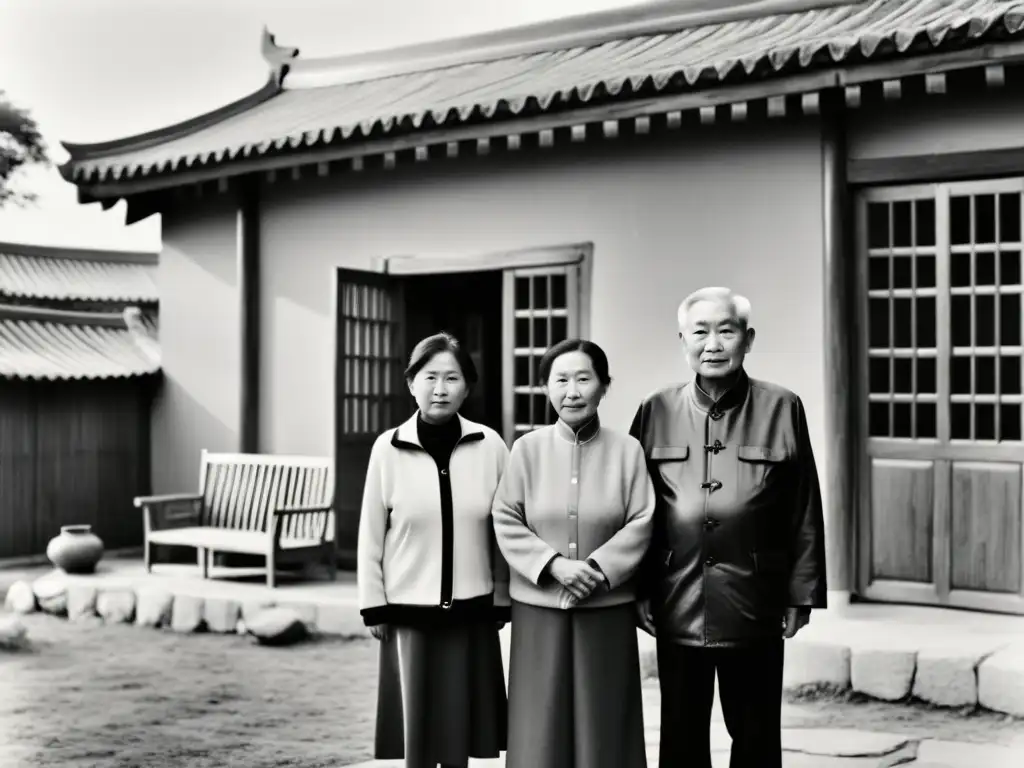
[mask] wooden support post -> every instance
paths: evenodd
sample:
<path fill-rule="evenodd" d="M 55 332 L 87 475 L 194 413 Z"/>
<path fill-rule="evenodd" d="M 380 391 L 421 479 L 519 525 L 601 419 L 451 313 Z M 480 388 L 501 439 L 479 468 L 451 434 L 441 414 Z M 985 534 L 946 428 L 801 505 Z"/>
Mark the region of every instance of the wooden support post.
<path fill-rule="evenodd" d="M 243 453 L 257 453 L 259 449 L 260 299 L 260 199 L 258 178 L 249 176 L 239 187 L 236 240 L 240 314 L 240 379 L 239 450 Z"/>
<path fill-rule="evenodd" d="M 828 93 L 824 106 L 822 123 L 824 296 L 824 364 L 826 383 L 826 407 L 825 420 L 827 471 L 823 484 L 827 501 L 825 510 L 827 574 L 829 592 L 848 595 L 854 588 L 854 550 L 857 497 L 854 475 L 857 440 L 855 414 L 858 392 L 851 384 L 854 380 L 854 319 L 856 272 L 850 233 L 846 174 L 845 93 L 837 89 Z"/>

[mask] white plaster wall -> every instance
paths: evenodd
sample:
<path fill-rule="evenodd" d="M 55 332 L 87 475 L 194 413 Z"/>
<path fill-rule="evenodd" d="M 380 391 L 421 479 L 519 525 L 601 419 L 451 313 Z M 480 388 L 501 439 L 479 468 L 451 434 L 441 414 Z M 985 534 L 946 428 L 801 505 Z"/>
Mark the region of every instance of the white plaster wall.
<path fill-rule="evenodd" d="M 412 254 L 452 256 L 593 240 L 591 336 L 608 352 L 615 382 L 601 413 L 606 424 L 626 430 L 640 399 L 655 387 L 690 376 L 677 347 L 675 312 L 679 300 L 691 290 L 709 284 L 730 286 L 751 298 L 759 337 L 748 364 L 750 373 L 795 389 L 806 403 L 821 475 L 825 477 L 820 137 L 815 124 L 798 126 L 718 128 L 680 136 L 671 146 L 624 149 L 608 142 L 569 156 L 557 150 L 538 159 L 438 162 L 387 172 L 298 182 L 280 181 L 265 190 L 262 226 L 262 321 L 263 334 L 261 429 L 262 451 L 333 454 L 333 271 L 338 265 L 370 269 L 373 257 Z"/>
<path fill-rule="evenodd" d="M 235 238 L 235 213 L 227 197 L 203 201 L 202 205 L 163 216 L 163 242 L 158 275 L 161 292 L 160 335 L 164 381 L 154 407 L 152 439 L 153 493 L 187 492 L 197 490 L 200 450 L 238 451 L 240 367 L 240 333 Z"/>

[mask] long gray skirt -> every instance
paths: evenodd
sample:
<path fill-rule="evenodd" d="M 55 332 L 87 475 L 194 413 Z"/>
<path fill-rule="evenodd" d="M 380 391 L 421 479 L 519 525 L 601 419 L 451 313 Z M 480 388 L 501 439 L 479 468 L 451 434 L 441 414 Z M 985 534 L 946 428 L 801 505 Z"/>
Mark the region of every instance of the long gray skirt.
<path fill-rule="evenodd" d="M 632 604 L 604 608 L 564 610 L 542 608 L 513 601 L 509 691 L 509 743 L 505 768 L 646 768 L 642 694 L 634 608 Z"/>
<path fill-rule="evenodd" d="M 466 765 L 469 758 L 496 758 L 507 746 L 507 702 L 499 636 L 496 623 L 487 621 L 448 627 L 414 628 L 392 626 L 380 649 L 375 758 L 382 760 L 404 759 L 408 753 L 429 765 Z"/>

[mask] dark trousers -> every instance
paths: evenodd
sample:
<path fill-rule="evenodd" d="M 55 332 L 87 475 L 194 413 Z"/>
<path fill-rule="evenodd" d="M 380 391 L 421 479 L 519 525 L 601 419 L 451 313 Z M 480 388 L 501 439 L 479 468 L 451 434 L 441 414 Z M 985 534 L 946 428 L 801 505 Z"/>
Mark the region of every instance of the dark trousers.
<path fill-rule="evenodd" d="M 657 648 L 661 698 L 660 768 L 712 768 L 710 744 L 710 723 L 714 694 L 714 679 L 717 672 L 724 721 L 732 740 L 730 768 L 782 768 L 781 733 L 781 705 L 784 651 L 784 641 L 780 639 L 744 648 L 712 648 L 692 647 L 659 642 Z"/>

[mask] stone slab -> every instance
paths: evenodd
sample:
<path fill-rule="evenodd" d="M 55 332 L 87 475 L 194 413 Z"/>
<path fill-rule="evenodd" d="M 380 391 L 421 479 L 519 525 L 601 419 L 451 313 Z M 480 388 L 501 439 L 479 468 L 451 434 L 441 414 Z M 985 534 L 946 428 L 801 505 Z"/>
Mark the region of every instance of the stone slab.
<path fill-rule="evenodd" d="M 67 589 L 67 611 L 68 619 L 72 621 L 80 621 L 85 618 L 96 615 L 98 591 L 96 587 L 88 584 L 70 583 Z"/>
<path fill-rule="evenodd" d="M 978 701 L 978 685 L 977 666 L 996 649 L 991 645 L 976 644 L 971 647 L 927 647 L 919 650 L 913 686 L 913 695 L 921 700 L 940 706 L 952 707 L 975 706 Z"/>
<path fill-rule="evenodd" d="M 985 659 L 978 667 L 978 702 L 986 708 L 1024 718 L 1024 641 L 1008 645 Z"/>
<path fill-rule="evenodd" d="M 30 583 L 26 581 L 19 581 L 12 583 L 7 591 L 4 604 L 5 610 L 23 615 L 35 612 L 37 609 L 37 604 L 35 596 Z"/>
<path fill-rule="evenodd" d="M 926 765 L 941 766 L 945 768 L 1020 768 L 1024 763 L 1024 749 L 992 745 L 936 740 L 923 740 L 918 751 L 918 761 L 912 764 L 921 768 Z"/>
<path fill-rule="evenodd" d="M 125 588 L 117 588 L 113 589 L 105 589 L 99 592 L 96 605 L 96 613 L 103 618 L 104 622 L 110 624 L 131 623 L 134 619 L 136 607 L 136 595 L 133 590 Z"/>
<path fill-rule="evenodd" d="M 240 602 L 241 608 L 239 622 L 237 626 L 237 630 L 239 634 L 245 634 L 247 631 L 247 623 L 254 617 L 263 611 L 276 606 L 276 601 L 269 599 L 259 599 L 255 600 L 244 600 Z"/>
<path fill-rule="evenodd" d="M 277 603 L 278 607 L 287 608 L 296 612 L 300 618 L 310 631 L 316 630 L 317 606 L 315 603 L 300 602 L 282 602 Z"/>
<path fill-rule="evenodd" d="M 137 626 L 157 628 L 169 625 L 171 621 L 174 598 L 169 591 L 158 588 L 138 588 L 136 592 L 136 622 Z"/>
<path fill-rule="evenodd" d="M 232 633 L 237 631 L 237 625 L 241 615 L 241 605 L 238 601 L 222 598 L 207 597 L 204 602 L 203 615 L 207 630 L 216 633 Z"/>
<path fill-rule="evenodd" d="M 856 691 L 875 698 L 887 701 L 896 701 L 906 698 L 910 693 L 916 665 L 917 650 L 898 647 L 853 647 L 851 651 L 851 687 Z"/>
<path fill-rule="evenodd" d="M 203 614 L 204 604 L 204 598 L 184 595 L 176 595 L 173 601 L 170 626 L 173 631 L 184 633 L 196 632 L 203 628 L 204 622 Z"/>
<path fill-rule="evenodd" d="M 914 739 L 906 735 L 860 731 L 848 729 L 789 728 L 782 731 L 783 750 L 789 752 L 798 752 L 810 755 L 837 757 L 880 757 L 898 752 Z"/>
<path fill-rule="evenodd" d="M 67 593 L 68 579 L 63 572 L 54 570 L 36 579 L 32 584 L 32 590 L 39 608 L 44 612 L 57 616 L 67 616 Z"/>
<path fill-rule="evenodd" d="M 18 614 L 8 614 L 6 615 L 0 615 L 0 650 L 6 650 L 10 651 L 20 649 L 26 646 L 27 642 L 27 630 L 23 622 Z"/>
<path fill-rule="evenodd" d="M 850 688 L 851 682 L 851 649 L 846 646 L 827 642 L 794 639 L 786 646 L 783 684 L 786 689 L 797 689 L 805 686 L 827 684 L 842 689 Z"/>

